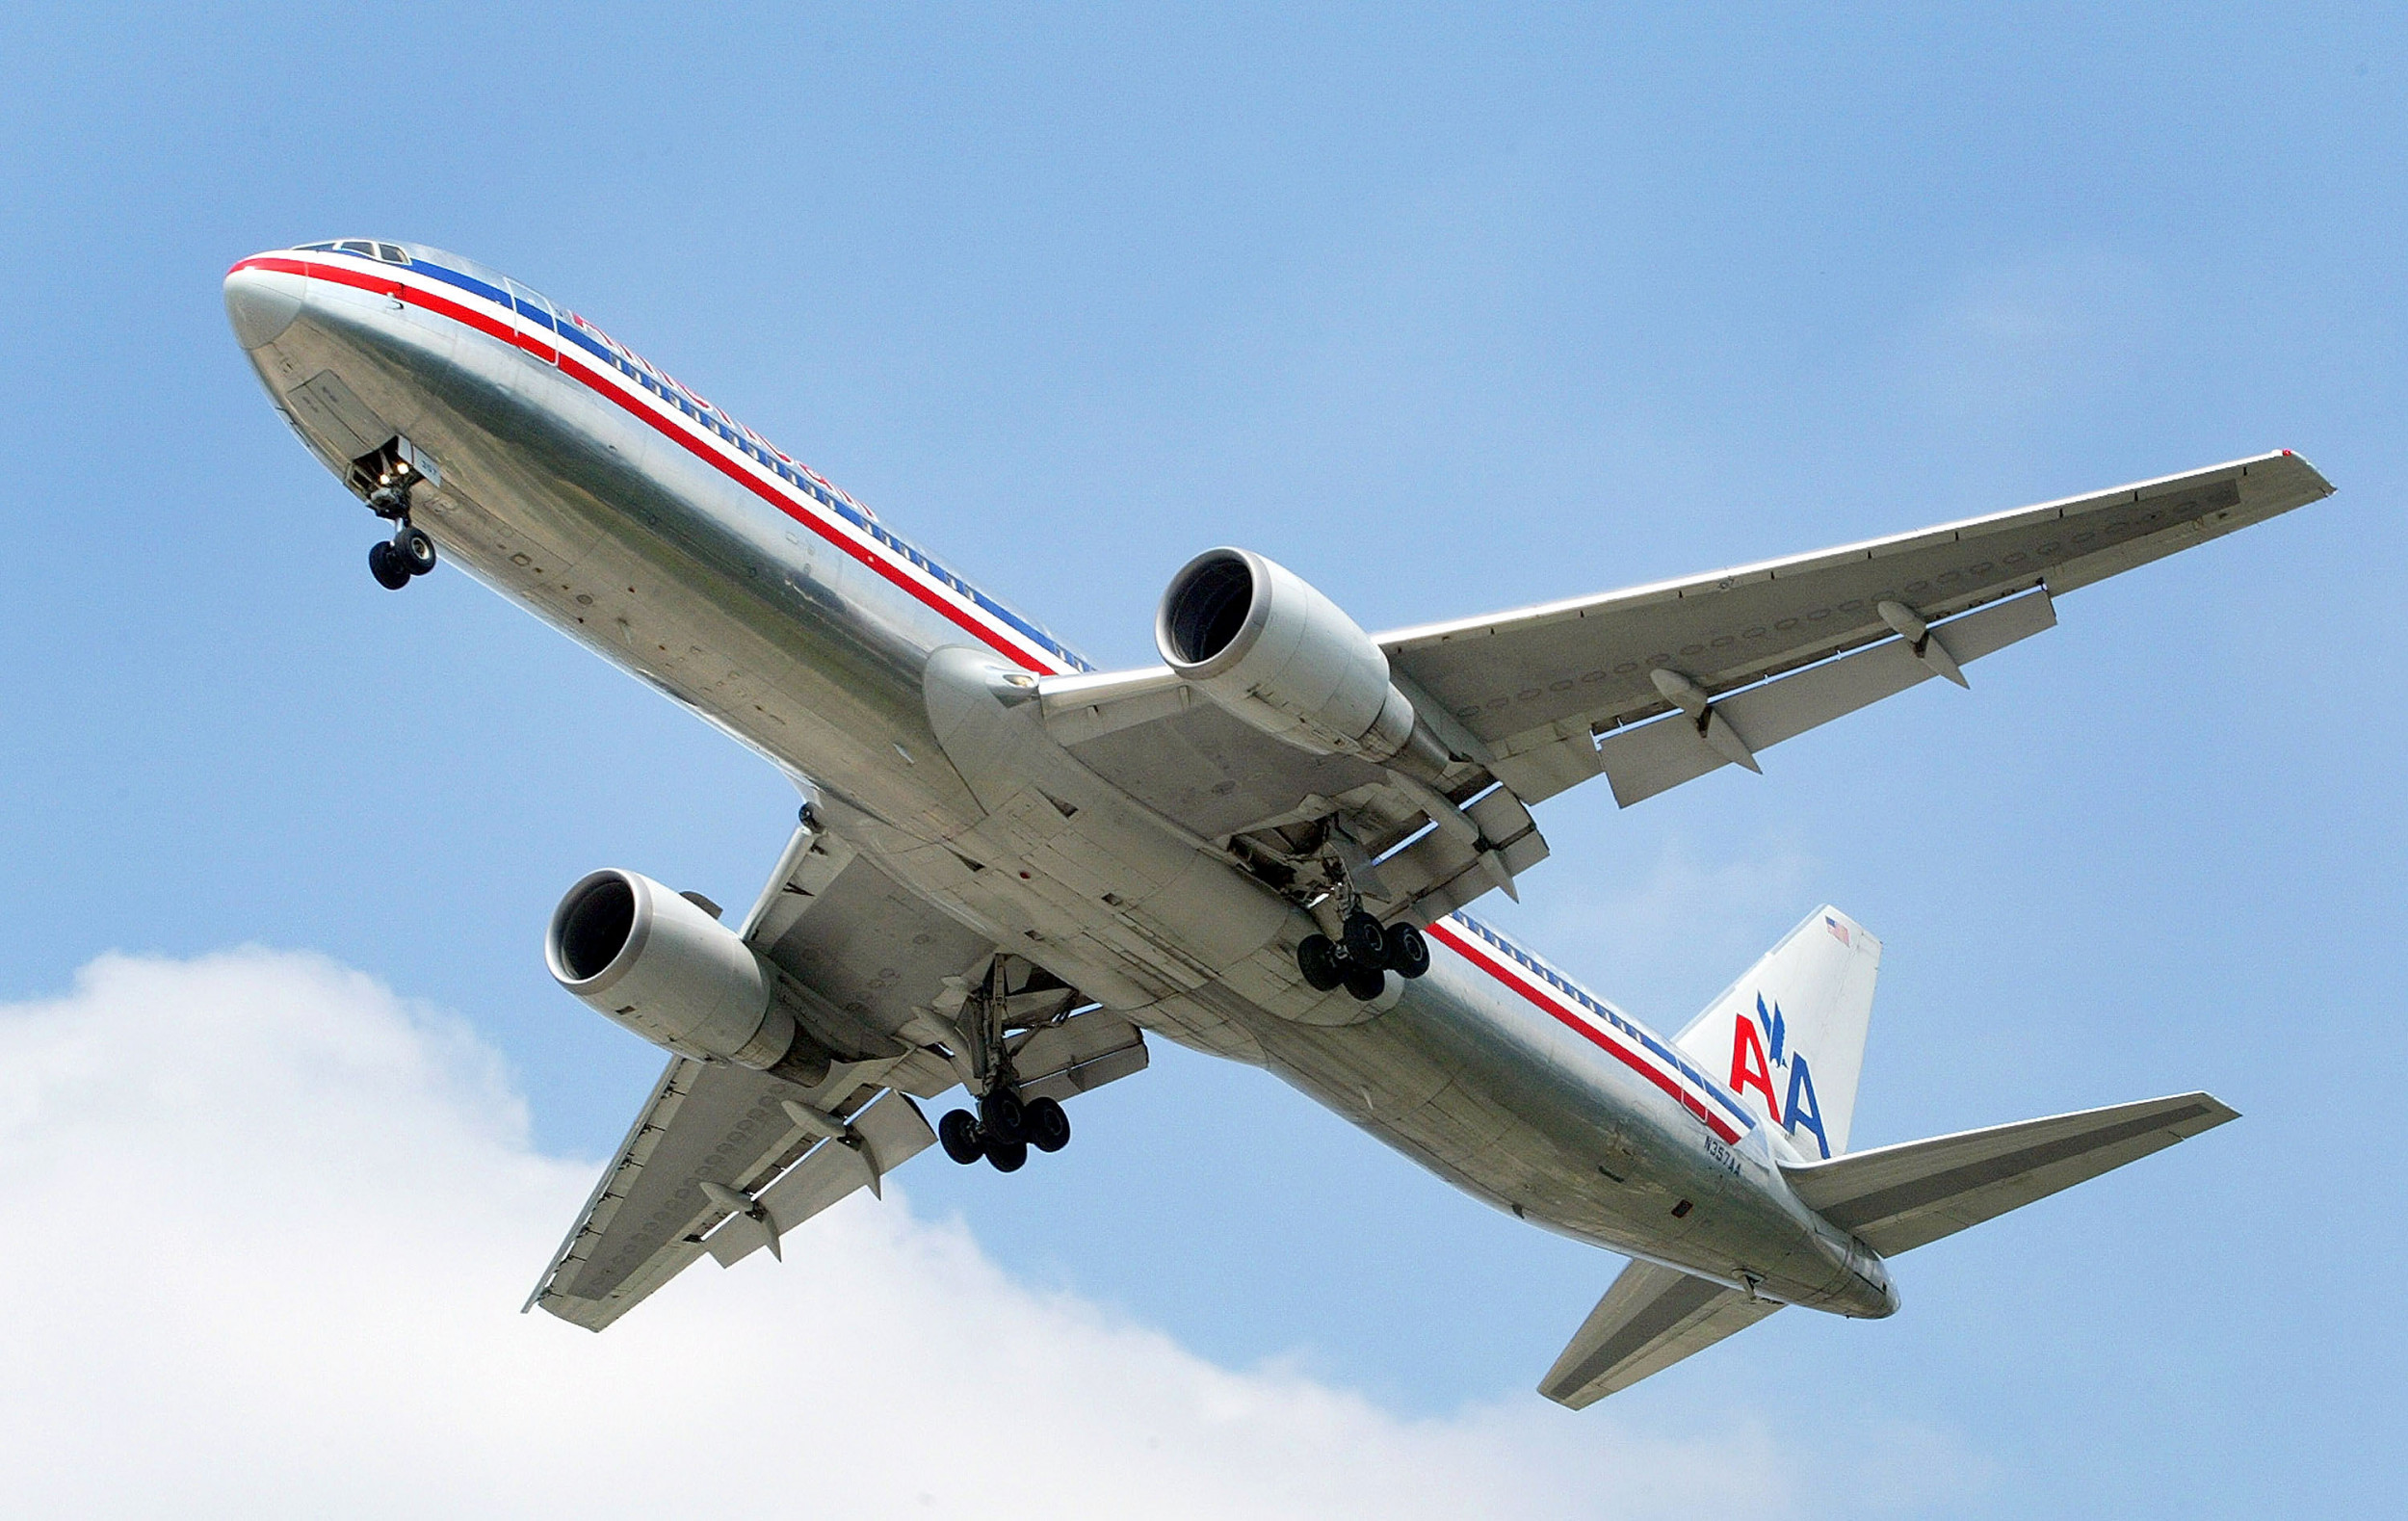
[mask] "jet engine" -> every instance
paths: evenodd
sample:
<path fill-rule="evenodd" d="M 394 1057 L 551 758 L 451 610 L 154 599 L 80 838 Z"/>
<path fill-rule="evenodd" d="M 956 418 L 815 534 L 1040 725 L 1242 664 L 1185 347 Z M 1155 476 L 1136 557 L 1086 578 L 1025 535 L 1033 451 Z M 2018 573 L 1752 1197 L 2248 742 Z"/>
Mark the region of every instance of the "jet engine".
<path fill-rule="evenodd" d="M 564 895 L 551 918 L 545 948 L 547 966 L 560 984 L 595 1010 L 658 1045 L 697 1060 L 727 1062 L 812 1086 L 824 1080 L 832 1054 L 799 1028 L 790 1010 L 775 996 L 775 975 L 742 939 L 700 906 L 646 877 L 617 868 L 587 875 Z"/>
<path fill-rule="evenodd" d="M 1251 551 L 1219 547 L 1194 558 L 1174 576 L 1159 607 L 1156 624 L 1157 650 L 1173 670 L 1221 706 L 1262 729 L 1314 753 L 1346 753 L 1382 764 L 1410 753 L 1425 774 L 1444 770 L 1447 751 L 1393 682 L 1386 655 L 1366 632 L 1323 594 L 1288 569 Z"/>

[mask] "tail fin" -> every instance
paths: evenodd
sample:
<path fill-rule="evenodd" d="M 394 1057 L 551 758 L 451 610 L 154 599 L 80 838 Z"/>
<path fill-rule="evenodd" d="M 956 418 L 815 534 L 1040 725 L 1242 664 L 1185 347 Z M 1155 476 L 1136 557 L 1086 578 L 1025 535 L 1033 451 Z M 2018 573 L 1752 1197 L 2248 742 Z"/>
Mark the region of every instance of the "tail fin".
<path fill-rule="evenodd" d="M 1806 1157 L 1826 1159 L 1845 1152 L 1880 957 L 1880 942 L 1839 909 L 1825 905 L 1807 917 L 1681 1033 L 1675 1043 L 1724 1084 L 1761 1117 L 1782 1128 Z"/>

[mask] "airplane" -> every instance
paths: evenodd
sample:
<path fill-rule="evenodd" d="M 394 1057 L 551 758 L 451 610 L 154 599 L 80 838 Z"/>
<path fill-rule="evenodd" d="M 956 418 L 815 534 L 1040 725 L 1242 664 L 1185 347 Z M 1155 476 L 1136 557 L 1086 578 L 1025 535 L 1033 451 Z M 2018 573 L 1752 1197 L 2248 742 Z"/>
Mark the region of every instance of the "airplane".
<path fill-rule="evenodd" d="M 527 1304 L 598 1332 L 695 1260 L 776 1256 L 801 1223 L 929 1148 L 1008 1174 L 1070 1140 L 1066 1100 L 1145 1068 L 1148 1036 L 1266 1068 L 1479 1201 L 1630 1259 L 1537 1387 L 1581 1408 L 1791 1305 L 1864 1319 L 1898 1309 L 1888 1260 L 2238 1117 L 2197 1091 L 1858 1151 L 1848 1143 L 1881 942 L 1837 906 L 1819 906 L 1681 1031 L 1661 1035 L 1467 909 L 1549 855 L 1532 808 L 1600 775 L 1622 807 L 1731 766 L 1754 772 L 1778 743 L 1935 677 L 1967 687 L 1966 667 L 2052 627 L 2066 593 L 2329 495 L 2325 478 L 2289 450 L 1929 529 L 1601 594 L 1371 635 L 1303 578 L 1250 548 L 1210 548 L 1171 576 L 1154 622 L 1159 666 L 1107 671 L 587 318 L 483 264 L 415 243 L 343 238 L 245 257 L 223 281 L 230 324 L 278 413 L 387 530 L 369 546 L 374 579 L 397 590 L 447 560 L 771 761 L 799 791 L 798 820 L 756 901 L 732 926 L 709 898 L 615 868 L 575 881 L 549 919 L 546 964 L 569 994 L 670 1054 L 665 1070 Z M 920 1106 L 959 1088 L 967 1097 L 931 1126 Z"/>

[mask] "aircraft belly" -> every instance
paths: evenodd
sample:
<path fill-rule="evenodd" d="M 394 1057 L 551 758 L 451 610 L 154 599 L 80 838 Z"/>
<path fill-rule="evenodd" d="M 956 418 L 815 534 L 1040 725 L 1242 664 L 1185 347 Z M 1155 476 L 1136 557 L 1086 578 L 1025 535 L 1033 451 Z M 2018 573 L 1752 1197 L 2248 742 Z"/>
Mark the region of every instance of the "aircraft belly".
<path fill-rule="evenodd" d="M 1680 1266 L 1729 1283 L 1756 1280 L 1766 1294 L 1811 1304 L 1846 1291 L 1845 1275 L 1761 1168 L 1717 1142 L 1686 1112 L 1554 1021 L 1526 1016 L 1461 960 L 1443 957 L 1383 1014 L 1347 1027 L 1303 1025 L 1256 1010 L 1245 1022 L 1271 1071 L 1453 1185 L 1520 1218 L 1594 1245 Z"/>

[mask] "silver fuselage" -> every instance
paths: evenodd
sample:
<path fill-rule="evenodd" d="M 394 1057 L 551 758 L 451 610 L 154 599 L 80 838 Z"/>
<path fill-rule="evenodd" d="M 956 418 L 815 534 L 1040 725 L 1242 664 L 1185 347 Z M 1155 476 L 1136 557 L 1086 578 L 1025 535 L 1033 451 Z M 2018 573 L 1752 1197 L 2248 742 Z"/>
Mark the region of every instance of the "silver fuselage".
<path fill-rule="evenodd" d="M 438 463 L 441 484 L 418 491 L 414 511 L 446 559 L 772 759 L 810 794 L 827 824 L 929 902 L 1153 1031 L 1211 1053 L 1262 1065 L 1460 1188 L 1532 1222 L 1785 1301 L 1862 1316 L 1890 1314 L 1897 1302 L 1880 1259 L 1796 1202 L 1778 1167 L 1796 1153 L 1651 1032 L 1547 972 L 1532 957 L 1457 915 L 1432 926 L 1432 968 L 1367 1005 L 1301 987 L 1292 949 L 1311 921 L 1219 854 L 1092 774 L 1045 738 L 1035 703 L 1017 700 L 1031 674 L 1076 669 L 1075 656 L 892 535 L 852 503 L 674 383 L 617 359 L 627 352 L 537 299 L 513 302 L 490 271 L 437 285 L 422 261 L 399 268 L 345 253 L 289 251 L 244 261 L 226 279 L 234 324 L 279 409 L 338 476 L 360 452 L 399 433 Z M 1080 850 L 1037 849 L 1006 799 L 1036 771 L 1053 796 L 1075 789 Z M 1076 857 L 1079 880 L 1046 865 Z"/>

